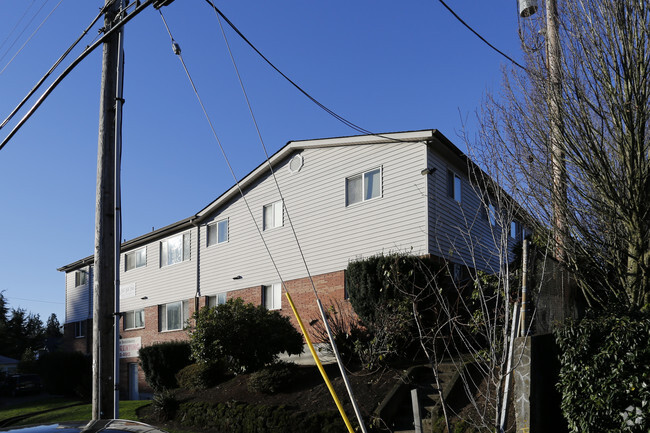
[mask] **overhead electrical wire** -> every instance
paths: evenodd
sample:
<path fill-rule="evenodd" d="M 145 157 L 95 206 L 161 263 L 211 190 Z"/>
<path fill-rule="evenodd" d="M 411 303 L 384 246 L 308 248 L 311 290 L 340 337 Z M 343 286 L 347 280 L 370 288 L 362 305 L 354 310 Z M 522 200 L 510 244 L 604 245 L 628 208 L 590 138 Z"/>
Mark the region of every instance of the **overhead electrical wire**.
<path fill-rule="evenodd" d="M 136 8 L 128 15 L 127 15 L 118 22 L 100 38 L 92 44 L 87 47 L 54 81 L 39 98 L 7 136 L 0 144 L 0 150 L 2 150 L 10 140 L 34 113 L 51 93 L 72 70 L 86 57 L 110 36 L 111 36 L 148 6 L 155 0 L 145 0 L 140 3 L 136 2 Z M 6 120 L 0 127 L 4 126 L 8 120 Z M 13 116 L 16 110 L 10 115 Z"/>
<path fill-rule="evenodd" d="M 265 159 L 273 179 L 285 211 L 290 227 L 314 294 L 325 327 L 332 346 L 351 401 L 360 426 L 363 433 L 367 433 L 362 415 L 354 397 L 352 389 L 350 384 L 328 323 L 327 317 L 325 313 L 302 248 L 287 206 L 274 170 L 258 124 L 254 113 L 240 73 L 238 68 L 219 15 L 214 11 L 230 57 L 253 122 L 261 145 L 265 155 Z M 283 281 L 283 287 L 287 293 L 286 287 Z"/>
<path fill-rule="evenodd" d="M 103 7 L 98 14 L 91 22 L 82 33 L 57 60 L 37 83 L 9 115 L 0 125 L 1 130 L 22 107 L 26 102 L 37 90 L 74 48 L 103 15 L 107 7 Z"/>
<path fill-rule="evenodd" d="M 0 45 L 0 50 L 1 50 L 14 32 L 18 27 L 29 11 L 36 1 L 37 0 L 32 0 L 32 1 L 25 11 L 21 17 L 16 23 L 12 29 L 7 35 Z"/>
<path fill-rule="evenodd" d="M 312 96 L 279 69 L 250 42 L 236 26 L 213 4 L 211 0 L 205 0 L 214 10 L 220 17 L 224 19 L 229 26 L 234 30 L 243 41 L 247 44 L 272 68 L 294 87 L 316 105 L 340 122 L 352 129 L 364 135 L 369 135 L 384 138 L 391 142 L 403 142 L 401 140 L 384 136 L 370 131 L 348 120 L 327 107 Z"/>
<path fill-rule="evenodd" d="M 61 4 L 63 0 L 59 0 L 57 4 L 52 10 L 32 33 L 19 49 L 4 67 L 0 72 L 0 76 L 5 70 L 13 61 L 20 53 L 42 27 Z"/>
<path fill-rule="evenodd" d="M 469 25 L 450 7 L 442 0 L 439 0 L 442 5 L 462 24 L 474 34 L 482 41 L 495 51 L 500 54 L 511 62 L 516 66 L 524 70 L 527 69 L 509 56 L 497 48 L 489 42 Z"/>
<path fill-rule="evenodd" d="M 49 0 L 46 0 L 32 17 L 28 23 L 25 26 L 7 49 L 4 54 L 0 57 L 0 62 L 4 59 L 11 49 L 33 21 L 40 12 L 45 6 Z"/>
<path fill-rule="evenodd" d="M 350 433 L 354 432 L 353 428 L 349 421 L 332 385 L 318 358 L 310 341 L 309 336 L 295 307 L 280 271 L 261 230 L 239 181 L 231 165 L 224 148 L 217 134 L 211 119 L 208 113 L 186 65 L 182 55 L 180 46 L 174 38 L 164 17 L 163 13 L 159 10 L 160 15 L 170 38 L 174 54 L 179 58 L 188 79 L 201 108 L 228 168 L 234 180 L 239 193 L 243 200 L 250 216 L 272 264 L 290 303 L 300 327 L 302 330 L 306 341 L 324 379 L 340 412 L 344 422 Z"/>

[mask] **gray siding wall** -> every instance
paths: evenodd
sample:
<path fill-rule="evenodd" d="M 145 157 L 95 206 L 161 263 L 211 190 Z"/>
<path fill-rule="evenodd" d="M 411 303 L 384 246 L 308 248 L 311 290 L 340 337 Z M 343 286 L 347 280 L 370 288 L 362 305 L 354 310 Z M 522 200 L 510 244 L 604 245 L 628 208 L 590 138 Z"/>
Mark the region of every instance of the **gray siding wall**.
<path fill-rule="evenodd" d="M 75 271 L 65 273 L 66 297 L 65 323 L 69 323 L 84 320 L 92 317 L 92 300 L 93 274 L 91 266 L 87 266 L 78 270 L 88 272 L 89 276 L 86 284 L 79 286 L 75 286 Z"/>
<path fill-rule="evenodd" d="M 500 264 L 500 256 L 495 245 L 499 245 L 501 238 L 500 228 L 491 226 L 487 219 L 480 196 L 480 191 L 469 180 L 466 165 L 453 165 L 443 156 L 435 145 L 430 145 L 428 155 L 428 166 L 438 169 L 428 177 L 428 190 L 430 199 L 428 207 L 429 211 L 429 247 L 431 254 L 445 258 L 455 263 L 490 272 L 498 272 Z M 448 195 L 447 177 L 448 169 L 460 176 L 462 195 L 460 203 Z"/>
<path fill-rule="evenodd" d="M 394 143 L 386 144 L 309 148 L 300 151 L 305 161 L 302 169 L 296 173 L 290 173 L 287 168 L 289 157 L 274 169 L 285 200 L 284 226 L 262 232 L 284 281 L 306 276 L 306 271 L 290 227 L 287 212 L 290 216 L 311 274 L 315 275 L 345 269 L 349 260 L 384 252 L 406 251 L 418 254 L 426 253 L 426 182 L 420 172 L 425 164 L 425 143 Z M 229 218 L 229 242 L 207 247 L 206 225 L 201 225 L 201 265 L 200 282 L 202 295 L 208 295 L 229 290 L 245 288 L 280 281 L 243 201 L 240 197 L 210 216 L 207 222 Z M 382 193 L 380 198 L 347 206 L 345 200 L 346 178 L 378 167 L 382 168 Z M 267 176 L 245 192 L 256 223 L 262 229 L 263 206 L 280 199 L 274 180 Z M 237 275 L 244 277 L 239 280 L 232 280 Z"/>
<path fill-rule="evenodd" d="M 120 267 L 121 285 L 123 289 L 130 285 L 135 285 L 135 296 L 120 299 L 120 311 L 127 311 L 187 299 L 194 297 L 196 288 L 197 257 L 196 248 L 197 228 L 180 231 L 169 237 L 157 240 L 146 245 L 146 266 L 125 271 L 125 253 L 121 253 Z M 160 246 L 164 240 L 182 233 L 190 234 L 190 258 L 179 263 L 161 267 Z M 147 296 L 145 300 L 140 298 Z"/>

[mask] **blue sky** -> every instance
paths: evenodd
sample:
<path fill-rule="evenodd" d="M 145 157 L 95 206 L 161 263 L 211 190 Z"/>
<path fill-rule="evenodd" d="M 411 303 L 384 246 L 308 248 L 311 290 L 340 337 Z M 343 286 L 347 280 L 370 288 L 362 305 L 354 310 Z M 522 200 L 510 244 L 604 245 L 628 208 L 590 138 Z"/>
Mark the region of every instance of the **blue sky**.
<path fill-rule="evenodd" d="M 325 1 L 215 1 L 218 7 L 275 65 L 330 109 L 373 133 L 437 128 L 464 150 L 459 134 L 464 124 L 470 136 L 476 133 L 476 113 L 487 91 L 498 91 L 506 61 L 460 24 L 438 1 L 336 0 Z M 55 269 L 92 254 L 94 239 L 94 217 L 101 54 L 98 49 L 68 76 L 0 154 L 0 287 L 12 306 L 40 314 L 43 321 L 53 312 L 64 322 L 64 275 Z M 126 26 L 122 183 L 123 239 L 129 239 L 193 215 L 234 184 L 177 57 L 172 52 L 170 40 L 158 12 L 150 7 Z M 265 159 L 213 11 L 203 0 L 178 0 L 162 10 L 238 177 L 244 176 Z M 273 153 L 289 141 L 358 134 L 322 111 L 285 81 L 227 28 L 226 32 L 269 153 Z M 29 90 L 97 14 L 104 0 L 64 1 L 0 75 L 0 116 L 3 120 Z M 448 0 L 449 6 L 493 44 L 517 60 L 522 58 L 517 31 L 517 1 Z M 0 71 L 5 66 L 59 0 L 1 0 L 0 9 Z M 0 131 L 2 140 L 26 110 Z M 97 34 L 96 27 L 80 46 L 85 47 Z"/>

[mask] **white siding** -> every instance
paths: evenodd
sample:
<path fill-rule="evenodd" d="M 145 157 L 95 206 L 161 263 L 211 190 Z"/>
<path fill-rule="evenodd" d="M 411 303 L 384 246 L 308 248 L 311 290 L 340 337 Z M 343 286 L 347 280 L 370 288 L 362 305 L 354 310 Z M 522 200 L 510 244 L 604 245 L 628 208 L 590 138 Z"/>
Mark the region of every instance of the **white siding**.
<path fill-rule="evenodd" d="M 398 250 L 421 254 L 426 253 L 426 208 L 425 177 L 420 173 L 425 164 L 425 143 L 393 143 L 383 144 L 312 148 L 303 149 L 304 165 L 299 172 L 291 173 L 286 169 L 291 155 L 274 168 L 285 202 L 284 226 L 262 232 L 283 279 L 289 280 L 306 276 L 306 272 L 290 227 L 287 212 L 290 216 L 311 274 L 315 275 L 345 269 L 350 259 Z M 229 239 L 227 243 L 206 247 L 206 224 L 201 225 L 201 291 L 203 295 L 275 282 L 279 280 L 243 200 L 237 197 L 214 214 L 204 223 L 229 217 Z M 382 197 L 345 207 L 345 178 L 378 167 L 382 169 Z M 273 179 L 267 176 L 260 179 L 245 192 L 256 222 L 261 230 L 263 206 L 280 199 Z M 243 279 L 232 280 L 239 274 Z"/>
<path fill-rule="evenodd" d="M 438 148 L 433 145 L 429 147 L 428 167 L 438 169 L 428 177 L 429 208 L 429 245 L 430 253 L 470 267 L 493 272 L 498 270 L 499 258 L 495 251 L 493 234 L 482 210 L 482 205 L 477 188 L 470 184 L 467 174 L 467 166 L 450 164 L 447 159 L 443 157 Z M 447 177 L 448 169 L 461 177 L 462 198 L 460 204 L 453 198 L 448 196 Z"/>
<path fill-rule="evenodd" d="M 120 311 L 127 311 L 153 305 L 158 305 L 170 302 L 188 299 L 194 297 L 196 289 L 196 269 L 197 265 L 196 248 L 197 228 L 177 232 L 173 235 L 146 244 L 146 266 L 130 270 L 125 272 L 125 264 L 124 253 L 122 253 L 120 265 L 121 271 L 121 283 L 122 287 L 135 283 L 135 297 L 120 298 Z M 190 233 L 190 258 L 179 263 L 162 267 L 160 265 L 160 245 L 163 240 L 181 233 Z M 145 300 L 140 298 L 147 296 Z"/>
<path fill-rule="evenodd" d="M 79 286 L 75 286 L 75 271 L 66 272 L 65 276 L 66 284 L 66 300 L 65 323 L 70 323 L 87 319 L 92 317 L 92 291 L 94 276 L 92 271 L 92 267 L 88 266 L 78 269 L 90 273 L 86 284 Z"/>

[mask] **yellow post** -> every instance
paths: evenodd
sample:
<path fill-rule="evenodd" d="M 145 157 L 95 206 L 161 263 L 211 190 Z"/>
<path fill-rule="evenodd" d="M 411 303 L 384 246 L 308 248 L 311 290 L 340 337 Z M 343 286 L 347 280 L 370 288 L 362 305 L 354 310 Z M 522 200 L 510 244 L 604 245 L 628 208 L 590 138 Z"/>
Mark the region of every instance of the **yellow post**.
<path fill-rule="evenodd" d="M 308 334 L 303 324 L 295 306 L 289 293 L 285 290 L 285 294 L 287 298 L 304 336 L 313 358 L 330 392 L 347 428 L 350 433 L 354 433 L 354 430 L 333 387 L 312 344 Z"/>

